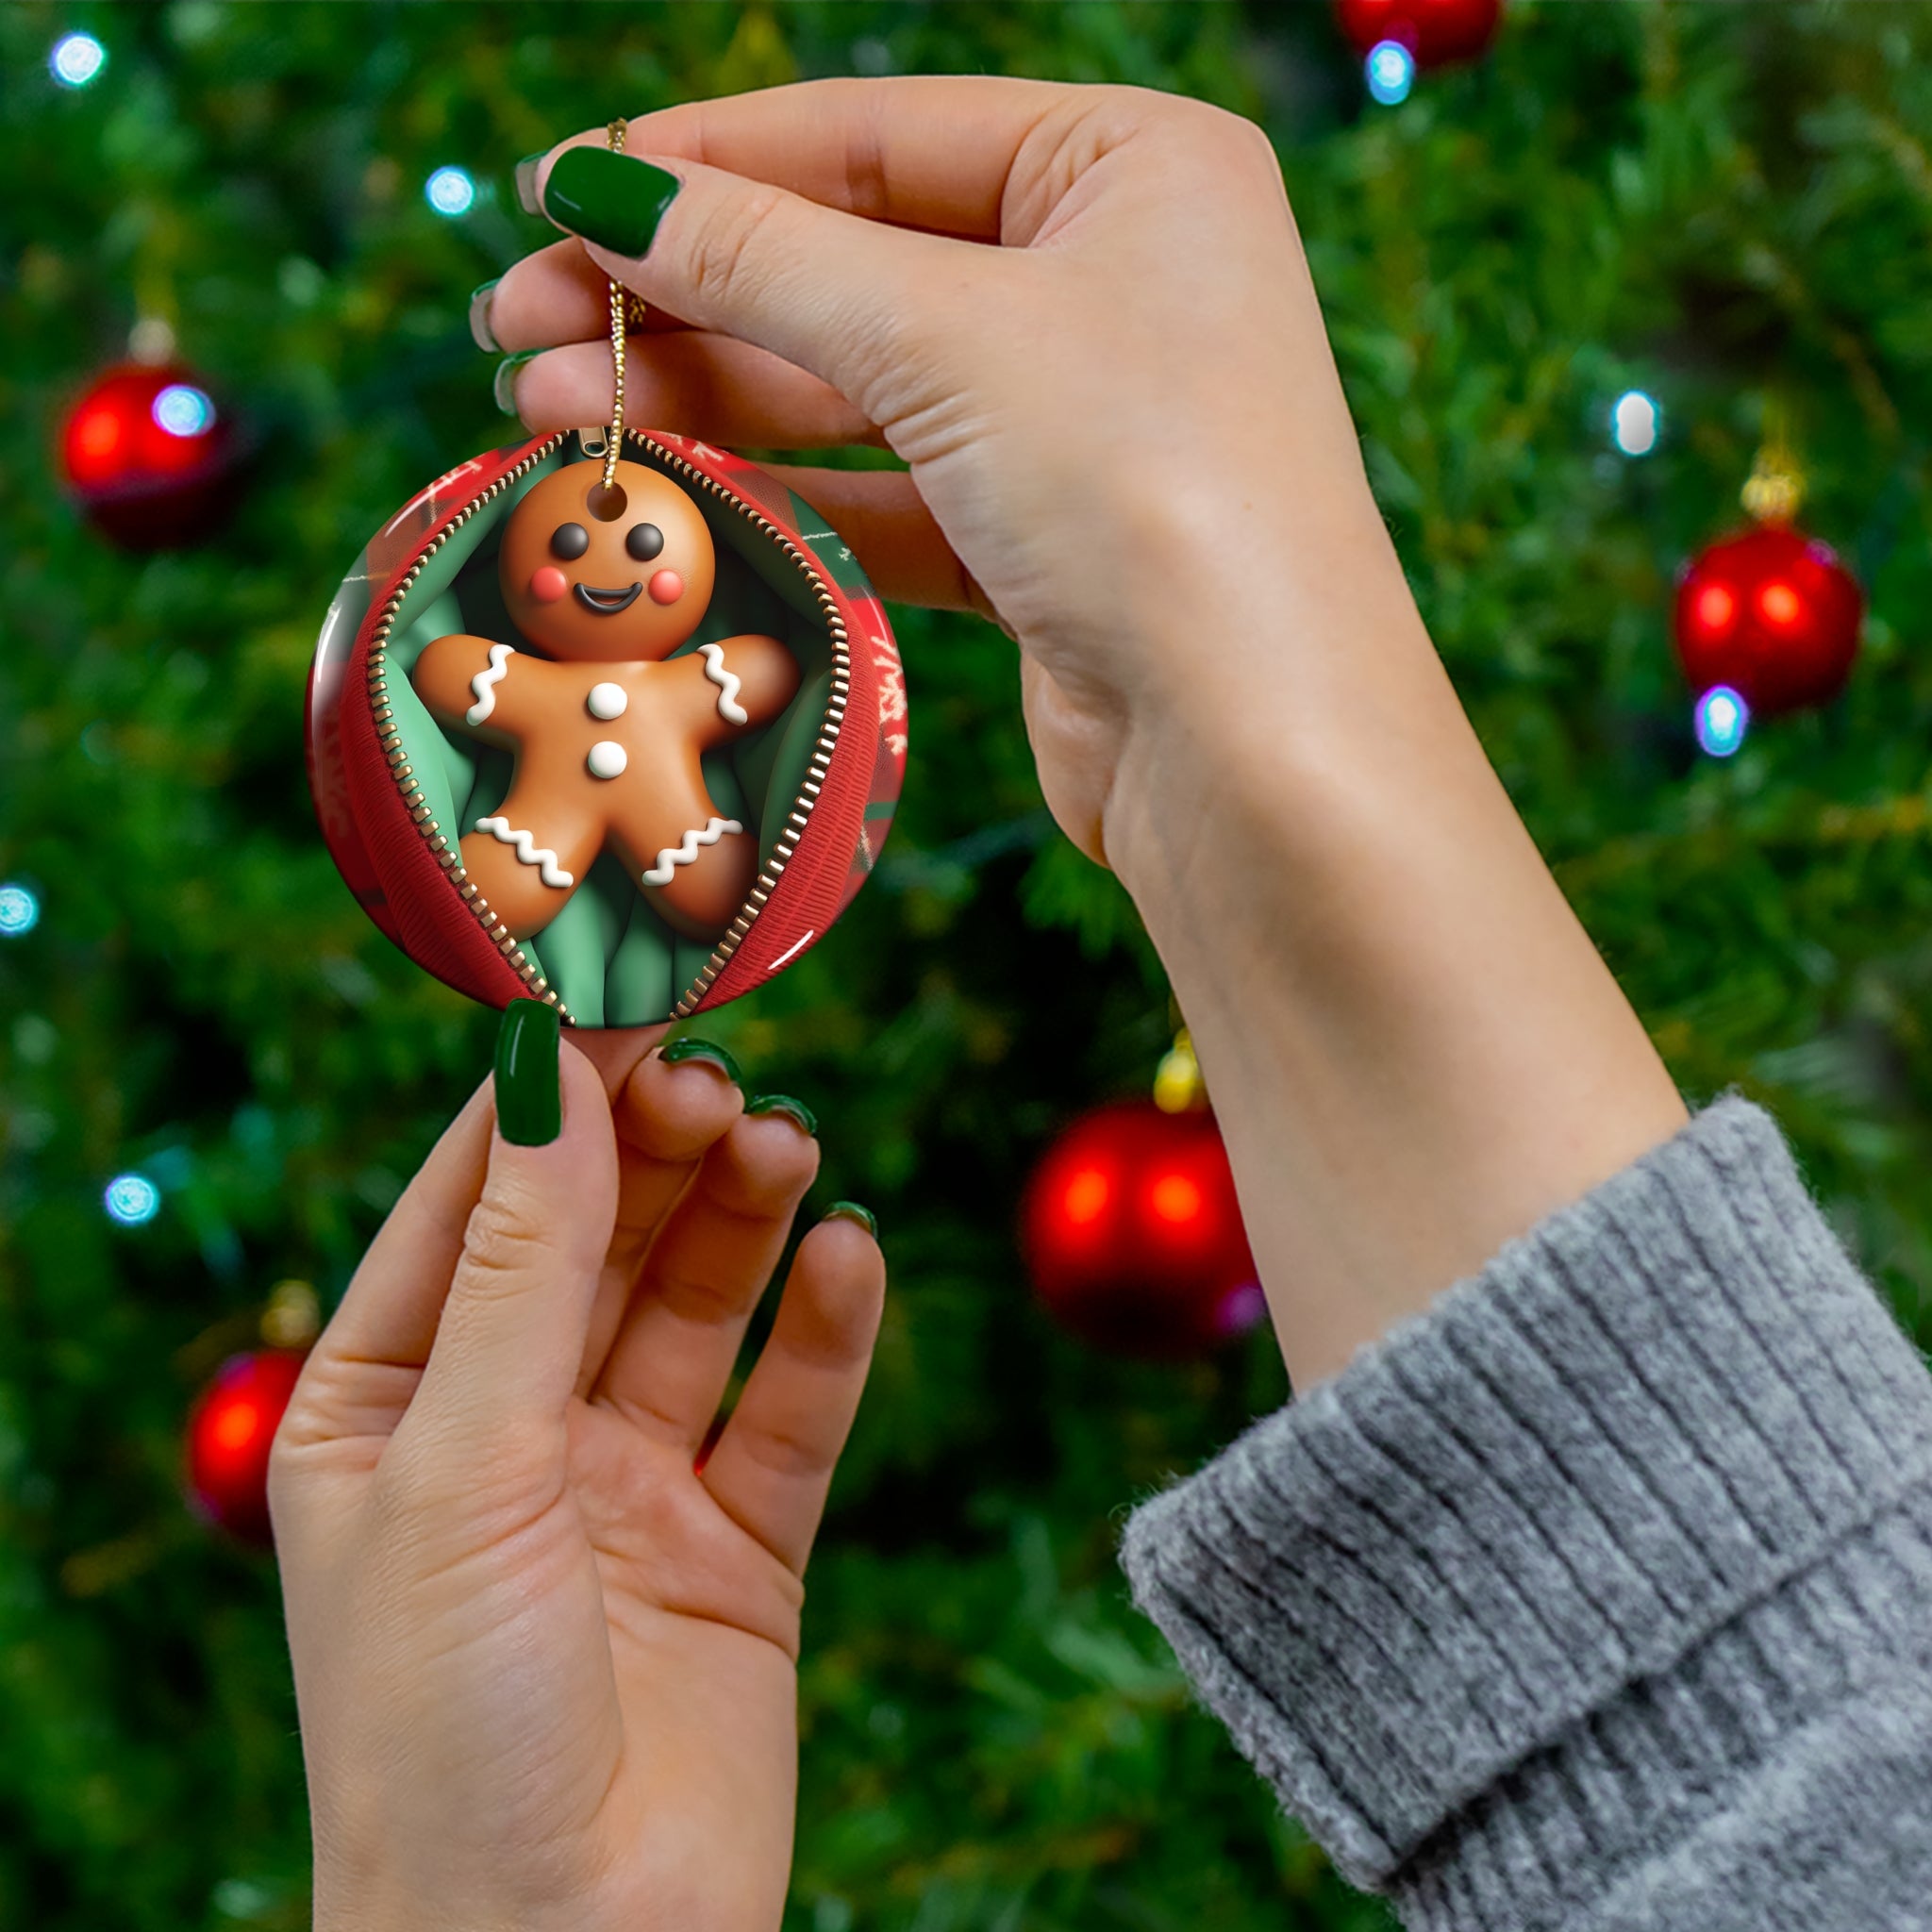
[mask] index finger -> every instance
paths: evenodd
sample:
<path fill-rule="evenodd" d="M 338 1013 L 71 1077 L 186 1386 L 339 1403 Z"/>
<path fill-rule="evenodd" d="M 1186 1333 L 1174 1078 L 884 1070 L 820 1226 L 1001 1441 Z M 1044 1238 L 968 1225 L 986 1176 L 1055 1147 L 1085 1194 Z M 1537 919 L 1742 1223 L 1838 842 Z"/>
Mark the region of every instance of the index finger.
<path fill-rule="evenodd" d="M 631 152 L 691 160 L 782 188 L 815 203 L 896 225 L 982 241 L 1014 240 L 1001 231 L 1007 187 L 1031 136 L 1051 131 L 1054 117 L 1078 108 L 1095 91 L 1048 82 L 986 75 L 818 79 L 669 108 L 629 121 L 626 145 Z M 604 133 L 595 131 L 562 144 L 604 143 Z"/>

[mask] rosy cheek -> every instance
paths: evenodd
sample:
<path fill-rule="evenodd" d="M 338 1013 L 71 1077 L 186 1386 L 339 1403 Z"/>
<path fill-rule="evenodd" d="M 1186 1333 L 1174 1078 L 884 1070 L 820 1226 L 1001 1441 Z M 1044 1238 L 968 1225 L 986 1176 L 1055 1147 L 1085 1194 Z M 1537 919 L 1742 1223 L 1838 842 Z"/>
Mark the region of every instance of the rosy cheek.
<path fill-rule="evenodd" d="M 670 606 L 683 595 L 685 586 L 682 577 L 675 571 L 665 569 L 658 572 L 650 579 L 647 586 L 648 594 L 654 602 L 661 606 Z"/>
<path fill-rule="evenodd" d="M 528 587 L 530 595 L 540 603 L 554 603 L 565 597 L 569 588 L 567 578 L 562 571 L 553 566 L 543 566 L 535 571 L 530 577 Z"/>

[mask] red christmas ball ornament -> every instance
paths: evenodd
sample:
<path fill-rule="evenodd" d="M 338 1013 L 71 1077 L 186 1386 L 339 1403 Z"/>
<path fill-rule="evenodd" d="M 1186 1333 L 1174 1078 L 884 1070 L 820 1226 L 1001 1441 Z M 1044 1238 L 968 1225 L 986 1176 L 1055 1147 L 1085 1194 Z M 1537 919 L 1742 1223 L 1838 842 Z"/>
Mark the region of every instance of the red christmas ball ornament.
<path fill-rule="evenodd" d="M 272 1348 L 231 1357 L 222 1366 L 192 1409 L 186 1431 L 187 1490 L 195 1510 L 243 1542 L 266 1547 L 273 1542 L 267 1498 L 269 1452 L 307 1356 L 307 1350 Z"/>
<path fill-rule="evenodd" d="M 1502 0 L 1335 0 L 1335 14 L 1340 28 L 1358 54 L 1366 58 L 1377 46 L 1391 41 L 1407 49 L 1418 69 L 1430 69 L 1480 55 L 1493 37 L 1502 11 Z"/>
<path fill-rule="evenodd" d="M 1725 685 L 1742 696 L 1752 714 L 1762 717 L 1825 703 L 1840 691 L 1856 658 L 1864 602 L 1858 584 L 1827 545 L 1785 524 L 1764 524 L 1707 546 L 1687 566 L 1678 584 L 1674 615 L 1674 646 L 1686 678 L 1697 694 Z"/>
<path fill-rule="evenodd" d="M 126 548 L 144 549 L 180 546 L 207 535 L 233 504 L 240 445 L 235 426 L 196 375 L 179 365 L 130 363 L 108 370 L 80 396 L 62 425 L 59 458 L 66 485 L 96 529 Z"/>
<path fill-rule="evenodd" d="M 1029 1183 L 1022 1208 L 1022 1243 L 1038 1295 L 1065 1328 L 1110 1353 L 1154 1358 L 1204 1355 L 1253 1327 L 1265 1311 L 1224 1146 L 1211 1113 L 1166 1111 L 1147 1101 L 1103 1107 L 1074 1123 L 1047 1152 Z"/>

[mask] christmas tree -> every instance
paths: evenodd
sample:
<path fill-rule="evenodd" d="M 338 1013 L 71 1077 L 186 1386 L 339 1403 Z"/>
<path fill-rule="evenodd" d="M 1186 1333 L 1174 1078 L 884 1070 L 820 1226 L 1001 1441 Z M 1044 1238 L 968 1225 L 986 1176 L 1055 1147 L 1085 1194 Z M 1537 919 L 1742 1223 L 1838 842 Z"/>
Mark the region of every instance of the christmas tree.
<path fill-rule="evenodd" d="M 1381 500 L 1448 668 L 1528 824 L 1693 1100 L 1737 1085 L 1780 1115 L 1843 1233 L 1923 1339 L 1932 1332 L 1932 870 L 1926 849 L 1932 665 L 1914 631 L 1931 589 L 1932 17 L 1916 6 L 1513 5 L 1490 53 L 1379 103 L 1325 7 L 1045 4 L 409 8 L 171 2 L 0 10 L 6 364 L 0 371 L 0 1926 L 135 1932 L 308 1925 L 308 1818 L 274 1562 L 214 1535 L 181 1500 L 183 1418 L 284 1276 L 314 1281 L 325 1310 L 435 1132 L 488 1068 L 495 1024 L 391 950 L 341 888 L 314 826 L 302 767 L 302 691 L 321 613 L 367 534 L 451 462 L 510 438 L 463 321 L 470 290 L 551 234 L 516 209 L 510 166 L 567 133 L 677 100 L 821 75 L 991 71 L 1183 90 L 1256 118 L 1276 142 Z M 853 1195 L 878 1209 L 894 1287 L 877 1368 L 810 1579 L 800 1840 L 791 1924 L 803 1932 L 1134 1932 L 1386 1924 L 1274 1806 L 1128 1604 L 1111 1554 L 1122 1507 L 1204 1457 L 1287 1393 L 1266 1330 L 1208 1362 L 1122 1363 L 1058 1331 L 1028 1294 L 1013 1232 L 1024 1177 L 1061 1124 L 1104 1098 L 1143 1091 L 1173 1029 L 1164 981 L 1123 892 L 1055 833 L 1031 774 L 1011 645 L 976 620 L 896 611 L 914 706 L 908 785 L 887 860 L 836 934 L 769 990 L 704 1020 L 766 1090 L 806 1096 L 824 1124 L 820 1204 Z M 1832 541 L 1869 599 L 1859 662 L 1831 708 L 1754 724 L 1733 757 L 1701 753 L 1669 635 L 1676 567 L 1740 521 L 1737 493 L 1774 426 L 1804 464 L 1807 528 Z M 135 553 L 109 544 L 59 488 L 58 425 L 133 336 L 237 427 L 242 488 L 230 518 L 191 547 Z"/>

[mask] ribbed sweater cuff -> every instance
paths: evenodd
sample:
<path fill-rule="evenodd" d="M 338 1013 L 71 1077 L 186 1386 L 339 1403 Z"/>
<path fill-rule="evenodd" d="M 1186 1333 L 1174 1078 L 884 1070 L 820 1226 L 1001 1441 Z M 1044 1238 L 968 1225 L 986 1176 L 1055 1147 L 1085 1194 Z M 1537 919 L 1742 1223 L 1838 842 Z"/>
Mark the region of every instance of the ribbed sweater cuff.
<path fill-rule="evenodd" d="M 1887 1565 L 1892 1602 L 1924 1604 L 1932 1577 L 1926 1480 L 1932 1470 L 1932 1378 L 1818 1214 L 1770 1117 L 1731 1098 L 1574 1207 L 1554 1215 L 1335 1377 L 1253 1429 L 1209 1467 L 1135 1513 L 1123 1554 L 1136 1594 L 1241 1747 L 1357 1884 L 1404 1891 L 1417 1922 L 1444 1925 L 1540 1923 L 1580 1866 L 1615 1866 L 1620 1844 L 1655 1843 L 1674 1807 L 1687 1829 L 1711 1792 L 1850 1688 L 1875 1636 L 1862 1584 Z"/>

